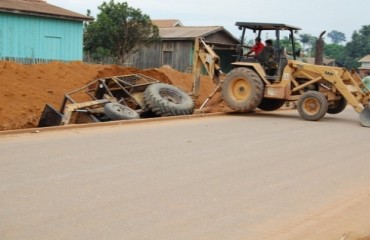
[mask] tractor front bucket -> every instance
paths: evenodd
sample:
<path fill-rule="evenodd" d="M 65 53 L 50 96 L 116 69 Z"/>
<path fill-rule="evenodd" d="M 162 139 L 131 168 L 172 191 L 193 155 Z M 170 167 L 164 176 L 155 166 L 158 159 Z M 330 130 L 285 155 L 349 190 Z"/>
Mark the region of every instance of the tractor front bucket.
<path fill-rule="evenodd" d="M 57 126 L 61 125 L 63 117 L 63 114 L 60 113 L 51 106 L 52 105 L 46 104 L 39 121 L 38 127 L 46 127 Z"/>
<path fill-rule="evenodd" d="M 370 105 L 366 107 L 360 112 L 359 117 L 361 125 L 365 127 L 370 127 Z"/>

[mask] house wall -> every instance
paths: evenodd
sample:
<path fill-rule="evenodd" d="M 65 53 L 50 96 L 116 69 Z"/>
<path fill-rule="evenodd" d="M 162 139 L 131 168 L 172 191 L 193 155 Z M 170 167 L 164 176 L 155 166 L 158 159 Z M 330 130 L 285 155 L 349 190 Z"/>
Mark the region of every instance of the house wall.
<path fill-rule="evenodd" d="M 224 33 L 220 32 L 217 32 L 209 35 L 205 38 L 207 42 L 218 43 L 225 45 L 235 46 L 237 43 L 236 44 L 235 39 L 230 38 L 230 36 Z"/>
<path fill-rule="evenodd" d="M 83 39 L 83 23 L 79 21 L 74 21 L 23 15 L 7 13 L 0 13 L 0 59 L 7 60 L 14 60 L 22 62 L 26 61 L 35 62 L 41 61 L 60 60 L 65 61 L 82 60 L 83 53 L 82 49 Z"/>
<path fill-rule="evenodd" d="M 180 71 L 185 72 L 190 71 L 192 66 L 193 58 L 194 46 L 193 48 L 194 42 L 189 40 L 187 41 L 164 41 L 162 45 L 162 54 L 161 59 L 162 65 L 169 65 L 173 68 Z"/>
<path fill-rule="evenodd" d="M 370 62 L 368 62 L 362 61 L 361 63 L 361 67 L 360 67 L 357 69 L 360 76 L 360 77 L 364 77 L 367 76 L 367 72 L 369 72 L 370 70 Z"/>
<path fill-rule="evenodd" d="M 162 41 L 143 48 L 137 53 L 131 56 L 124 64 L 141 69 L 156 68 L 160 67 L 164 65 L 168 65 L 177 70 L 183 72 L 192 72 L 194 48 L 195 39 L 188 38 L 184 39 L 162 39 Z M 212 47 L 219 56 L 221 61 L 221 67 L 226 73 L 234 67 L 230 64 L 236 60 L 235 54 L 236 40 L 225 34 L 220 32 L 216 32 L 207 36 L 205 40 L 212 43 Z"/>
<path fill-rule="evenodd" d="M 159 43 L 152 44 L 151 46 L 143 48 L 137 53 L 132 56 L 126 61 L 126 65 L 127 65 L 142 69 L 152 68 L 156 68 L 160 67 L 164 65 L 168 65 L 177 70 L 184 72 L 189 71 L 189 68 L 191 68 L 193 59 L 193 41 L 163 41 Z"/>
<path fill-rule="evenodd" d="M 362 68 L 370 69 L 370 62 L 363 62 L 361 65 Z"/>
<path fill-rule="evenodd" d="M 159 43 L 155 43 L 153 44 L 152 44 L 148 47 L 143 47 L 141 50 L 134 54 L 126 60 L 125 65 L 130 66 L 141 69 L 152 68 L 156 68 L 161 66 L 160 63 L 160 58 L 161 44 Z"/>
<path fill-rule="evenodd" d="M 363 77 L 367 76 L 367 72 L 369 72 L 370 71 L 370 67 L 368 68 L 366 68 L 358 69 L 358 73 L 360 76 L 360 77 L 364 78 Z"/>

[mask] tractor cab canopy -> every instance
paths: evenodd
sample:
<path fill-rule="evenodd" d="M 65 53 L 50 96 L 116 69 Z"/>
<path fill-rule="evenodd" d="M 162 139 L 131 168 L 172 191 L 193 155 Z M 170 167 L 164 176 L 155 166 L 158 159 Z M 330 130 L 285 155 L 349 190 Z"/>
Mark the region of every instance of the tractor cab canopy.
<path fill-rule="evenodd" d="M 266 32 L 266 38 L 268 35 L 267 31 L 273 31 L 275 35 L 276 39 L 274 41 L 274 47 L 279 50 L 281 49 L 281 31 L 285 31 L 289 32 L 289 38 L 291 46 L 292 53 L 296 53 L 295 49 L 294 38 L 294 33 L 297 33 L 298 30 L 301 30 L 301 28 L 294 26 L 285 24 L 277 23 L 268 23 L 248 22 L 236 22 L 236 27 L 237 25 L 241 31 L 242 29 L 241 42 L 241 43 L 245 43 L 246 31 L 248 30 L 252 30 L 254 34 L 254 37 L 262 37 L 262 32 Z M 295 59 L 297 54 L 293 54 L 293 58 Z"/>
<path fill-rule="evenodd" d="M 268 30 L 289 30 L 293 31 L 298 30 L 302 30 L 298 27 L 297 27 L 285 24 L 275 23 L 265 23 L 247 22 L 236 22 L 236 24 L 235 25 L 239 27 L 241 29 L 245 28 L 250 29 L 255 31 Z"/>

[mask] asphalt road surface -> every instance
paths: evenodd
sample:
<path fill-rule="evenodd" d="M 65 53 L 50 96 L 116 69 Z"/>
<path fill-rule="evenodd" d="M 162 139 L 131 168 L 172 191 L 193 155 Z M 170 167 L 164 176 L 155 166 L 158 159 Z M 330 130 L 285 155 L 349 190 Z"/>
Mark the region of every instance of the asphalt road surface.
<path fill-rule="evenodd" d="M 190 119 L 173 119 L 155 122 L 144 122 L 111 126 L 11 135 L 0 135 L 0 240 L 93 239 L 156 240 L 219 240 L 294 239 L 337 240 L 360 239 L 370 235 L 370 163 L 369 156 L 370 128 L 361 127 L 356 113 L 350 108 L 337 115 L 328 115 L 320 122 L 303 121 L 295 111 L 205 117 Z"/>

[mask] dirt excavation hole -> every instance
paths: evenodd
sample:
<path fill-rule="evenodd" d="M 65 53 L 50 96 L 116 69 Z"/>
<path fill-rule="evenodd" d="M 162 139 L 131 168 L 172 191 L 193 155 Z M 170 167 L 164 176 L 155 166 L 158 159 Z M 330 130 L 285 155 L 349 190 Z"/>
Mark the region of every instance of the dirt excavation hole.
<path fill-rule="evenodd" d="M 148 69 L 143 70 L 130 67 L 122 67 L 114 65 L 87 64 L 80 62 L 75 62 L 65 63 L 56 61 L 45 64 L 24 65 L 8 61 L 0 61 L 0 81 L 1 85 L 0 94 L 0 131 L 17 129 L 32 128 L 37 126 L 45 104 L 49 104 L 59 109 L 65 93 L 72 91 L 81 87 L 87 83 L 98 78 L 139 73 L 158 80 L 164 83 L 171 84 L 181 89 L 187 93 L 191 93 L 194 78 L 192 73 L 183 73 L 166 66 L 160 68 Z M 215 88 L 215 84 L 206 76 L 202 76 L 201 81 L 200 95 L 196 102 L 196 108 L 198 108 Z M 224 112 L 230 110 L 221 100 L 218 93 L 207 104 L 206 112 Z"/>

